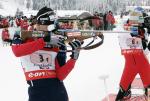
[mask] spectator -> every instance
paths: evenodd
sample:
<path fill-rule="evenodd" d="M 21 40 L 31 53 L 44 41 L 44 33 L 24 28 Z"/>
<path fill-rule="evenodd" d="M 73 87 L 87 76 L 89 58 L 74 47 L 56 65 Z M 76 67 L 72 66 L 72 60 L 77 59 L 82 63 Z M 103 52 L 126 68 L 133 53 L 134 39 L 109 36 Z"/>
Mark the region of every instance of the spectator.
<path fill-rule="evenodd" d="M 22 30 L 28 30 L 28 25 L 29 27 L 28 22 L 28 20 L 26 16 L 25 15 L 21 21 L 20 26 Z"/>
<path fill-rule="evenodd" d="M 106 12 L 103 17 L 104 26 L 104 30 L 107 30 L 108 24 L 107 20 L 106 19 L 107 12 Z"/>
<path fill-rule="evenodd" d="M 92 20 L 92 24 L 95 30 L 99 30 L 99 29 L 102 24 L 102 22 L 100 22 L 100 18 L 97 11 L 96 13 L 95 11 L 94 18 Z"/>
<path fill-rule="evenodd" d="M 112 30 L 114 26 L 115 20 L 115 19 L 112 12 L 110 11 L 109 11 L 106 16 L 106 20 L 108 23 L 107 30 Z"/>
<path fill-rule="evenodd" d="M 2 31 L 2 40 L 6 42 L 9 42 L 11 46 L 12 43 L 12 40 L 11 40 L 8 28 L 4 28 Z"/>

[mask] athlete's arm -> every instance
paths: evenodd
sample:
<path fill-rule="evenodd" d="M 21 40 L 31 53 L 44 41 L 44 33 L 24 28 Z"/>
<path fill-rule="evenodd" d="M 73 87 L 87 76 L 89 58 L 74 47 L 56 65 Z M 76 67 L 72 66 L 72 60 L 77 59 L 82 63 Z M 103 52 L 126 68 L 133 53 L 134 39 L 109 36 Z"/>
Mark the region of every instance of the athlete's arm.
<path fill-rule="evenodd" d="M 43 48 L 45 45 L 45 43 L 43 39 L 41 38 L 39 39 L 38 39 L 34 41 L 29 42 L 17 45 L 12 45 L 12 50 L 15 56 L 18 57 L 27 55 L 32 53 Z"/>
<path fill-rule="evenodd" d="M 74 68 L 76 60 L 75 59 L 71 59 L 67 61 L 66 64 L 60 67 L 58 63 L 58 61 L 56 61 L 56 73 L 59 80 L 64 80 L 72 70 Z"/>

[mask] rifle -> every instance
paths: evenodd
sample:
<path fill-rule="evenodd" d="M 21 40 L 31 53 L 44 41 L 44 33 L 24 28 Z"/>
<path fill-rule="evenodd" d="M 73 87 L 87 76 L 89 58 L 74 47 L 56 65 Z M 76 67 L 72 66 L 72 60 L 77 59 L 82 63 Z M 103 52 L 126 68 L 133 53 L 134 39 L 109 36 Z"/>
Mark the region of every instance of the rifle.
<path fill-rule="evenodd" d="M 87 17 L 85 22 L 85 19 L 71 19 L 71 22 L 74 21 L 79 29 L 80 30 L 76 29 L 78 30 L 72 29 L 64 29 L 58 28 L 57 31 L 53 31 L 55 32 L 50 35 L 53 36 L 62 37 L 64 38 L 66 43 L 67 43 L 74 40 L 75 39 L 77 39 L 81 41 L 85 41 L 87 39 L 93 39 L 90 42 L 85 45 L 80 48 L 82 50 L 88 50 L 96 48 L 102 45 L 104 40 L 104 38 L 103 34 L 106 33 L 121 33 L 119 34 L 127 33 L 131 33 L 131 31 L 111 31 L 97 30 L 90 29 L 94 26 L 91 25 L 94 25 L 91 20 L 94 18 L 92 17 L 88 18 Z M 48 25 L 36 25 L 36 30 L 39 30 L 37 31 L 21 31 L 21 35 L 20 35 L 22 40 L 25 40 L 30 37 L 43 37 L 48 34 Z M 91 27 L 89 28 L 88 28 L 84 30 L 82 30 L 82 24 L 85 23 Z M 68 20 L 64 19 L 67 21 L 70 21 L 70 18 L 69 20 L 67 19 Z M 67 51 L 69 51 L 68 49 Z"/>
<path fill-rule="evenodd" d="M 112 31 L 96 30 L 81 30 L 65 29 L 58 29 L 56 32 L 51 34 L 51 38 L 53 36 L 60 37 L 65 39 L 65 43 L 68 43 L 76 39 L 80 40 L 81 41 L 85 41 L 86 39 L 90 39 L 92 40 L 85 45 L 80 48 L 80 50 L 88 50 L 96 48 L 102 45 L 104 41 L 104 35 L 102 34 L 107 33 L 129 33 L 132 31 Z M 32 37 L 43 37 L 47 35 L 48 33 L 48 31 L 22 31 L 21 34 L 21 39 L 24 40 L 25 40 Z M 71 50 L 67 50 L 67 52 L 73 51 Z M 96 44 L 95 42 L 96 40 Z"/>
<path fill-rule="evenodd" d="M 103 44 L 104 38 L 103 34 L 100 32 L 87 32 L 89 31 L 84 32 L 69 30 L 71 31 L 59 30 L 58 29 L 57 33 L 51 33 L 51 39 L 52 37 L 53 36 L 60 37 L 64 39 L 65 39 L 65 43 L 68 43 L 76 39 L 81 40 L 79 41 L 84 41 L 84 40 L 92 38 L 92 41 L 91 41 L 87 44 L 80 48 L 80 50 L 88 50 L 96 48 Z M 29 38 L 38 38 L 46 36 L 49 32 L 47 31 L 21 31 L 21 32 L 20 36 L 23 41 L 27 40 Z M 94 43 L 95 40 L 100 40 L 96 43 Z M 67 50 L 67 52 L 69 52 L 72 50 Z"/>

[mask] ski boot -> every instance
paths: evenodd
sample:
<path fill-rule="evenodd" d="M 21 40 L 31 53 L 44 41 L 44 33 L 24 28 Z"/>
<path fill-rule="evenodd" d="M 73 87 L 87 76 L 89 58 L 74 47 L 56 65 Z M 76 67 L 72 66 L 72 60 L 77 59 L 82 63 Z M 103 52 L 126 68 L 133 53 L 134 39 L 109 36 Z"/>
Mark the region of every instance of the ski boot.
<path fill-rule="evenodd" d="M 129 87 L 127 91 L 126 91 L 122 89 L 124 88 L 120 87 L 119 91 L 116 97 L 115 101 L 123 101 L 127 100 L 131 98 L 131 87 Z"/>
<path fill-rule="evenodd" d="M 144 87 L 145 93 L 145 99 L 147 99 L 149 101 L 150 99 L 150 86 L 149 86 L 145 88 Z"/>

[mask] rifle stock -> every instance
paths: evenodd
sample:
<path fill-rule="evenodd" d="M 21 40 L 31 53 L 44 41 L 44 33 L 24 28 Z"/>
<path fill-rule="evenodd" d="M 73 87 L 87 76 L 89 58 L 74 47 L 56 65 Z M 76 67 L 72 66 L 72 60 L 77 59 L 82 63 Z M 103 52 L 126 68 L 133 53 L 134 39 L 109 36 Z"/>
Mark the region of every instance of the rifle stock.
<path fill-rule="evenodd" d="M 52 34 L 50 35 L 59 36 L 57 37 L 62 37 L 64 38 L 66 43 L 68 43 L 75 39 L 77 39 L 81 41 L 85 41 L 84 40 L 89 38 L 93 38 L 94 40 L 90 42 L 90 43 L 85 46 L 80 48 L 81 49 L 87 50 L 95 48 L 99 46 L 103 43 L 104 38 L 102 33 L 100 32 L 93 33 L 89 32 L 90 33 L 86 32 L 87 33 L 81 32 L 62 32 L 58 31 L 58 33 Z M 45 35 L 49 33 L 48 32 L 36 31 L 22 31 L 20 37 L 21 35 L 21 39 L 24 41 L 28 39 L 29 38 L 35 38 L 47 36 Z M 94 37 L 97 37 L 101 39 L 100 41 L 92 45 L 91 45 L 94 41 L 95 40 Z"/>
<path fill-rule="evenodd" d="M 58 31 L 58 33 L 54 34 L 51 35 L 57 36 L 60 37 L 58 36 L 63 37 L 67 37 L 65 38 L 66 40 L 67 41 L 75 39 L 82 40 L 87 39 L 92 37 L 101 35 L 103 33 L 99 32 L 94 33 L 90 32 L 63 32 L 63 33 Z M 43 37 L 47 35 L 49 33 L 45 31 L 46 32 L 40 31 L 22 31 L 20 37 L 21 35 L 21 38 L 23 41 L 29 38 L 34 38 Z"/>

